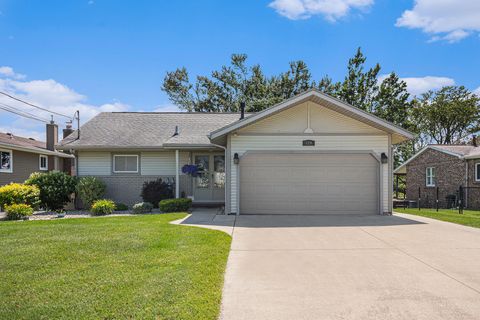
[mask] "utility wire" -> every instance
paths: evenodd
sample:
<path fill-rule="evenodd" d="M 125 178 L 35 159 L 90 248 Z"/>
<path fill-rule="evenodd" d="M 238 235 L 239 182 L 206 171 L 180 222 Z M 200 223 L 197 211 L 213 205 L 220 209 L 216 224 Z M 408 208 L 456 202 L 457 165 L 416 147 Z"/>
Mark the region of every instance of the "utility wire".
<path fill-rule="evenodd" d="M 47 123 L 49 123 L 49 121 L 47 119 L 41 118 L 33 114 L 23 111 L 17 109 L 8 105 L 1 103 L 0 104 L 0 109 L 28 118 L 39 121 Z"/>
<path fill-rule="evenodd" d="M 13 96 L 4 92 L 0 91 L 0 95 L 1 94 L 10 98 L 28 105 L 50 113 L 65 117 L 71 119 L 72 119 L 72 117 L 54 111 L 48 110 L 50 109 L 43 108 L 33 104 L 20 99 Z"/>

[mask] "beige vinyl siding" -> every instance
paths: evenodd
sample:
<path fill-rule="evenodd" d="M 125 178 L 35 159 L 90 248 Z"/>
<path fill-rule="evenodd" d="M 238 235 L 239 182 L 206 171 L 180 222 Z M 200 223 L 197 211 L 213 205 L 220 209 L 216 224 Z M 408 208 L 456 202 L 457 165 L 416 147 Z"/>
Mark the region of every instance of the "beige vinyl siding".
<path fill-rule="evenodd" d="M 384 134 L 384 132 L 378 129 L 329 109 L 313 102 L 305 102 L 299 105 L 283 111 L 270 117 L 253 124 L 239 131 L 239 132 L 244 133 L 303 133 L 308 127 L 308 111 L 310 108 L 310 128 L 316 133 L 351 133 Z"/>
<path fill-rule="evenodd" d="M 175 160 L 175 151 L 164 151 L 160 152 L 141 152 L 141 175 L 175 175 L 175 169 L 176 165 Z M 179 152 L 179 174 L 182 174 L 181 168 L 186 164 L 190 162 L 190 152 Z"/>
<path fill-rule="evenodd" d="M 231 135 L 231 154 L 238 153 L 241 157 L 247 150 L 296 151 L 373 151 L 379 156 L 383 152 L 388 155 L 389 147 L 388 135 L 340 135 L 338 136 L 332 135 L 244 135 Z M 231 211 L 236 213 L 238 202 L 238 179 L 237 174 L 238 166 L 233 163 L 233 155 L 231 158 L 231 190 L 230 194 L 231 198 Z M 389 180 L 388 165 L 382 164 L 381 179 L 382 183 L 381 188 L 382 207 L 381 211 L 388 211 L 389 205 L 388 195 L 389 186 L 388 182 Z M 315 146 L 311 147 L 302 146 L 302 140 L 309 139 L 315 140 Z"/>
<path fill-rule="evenodd" d="M 82 151 L 78 153 L 77 161 L 78 169 L 78 176 L 104 176 L 111 175 L 112 170 L 111 167 L 112 163 L 111 152 L 98 152 Z"/>

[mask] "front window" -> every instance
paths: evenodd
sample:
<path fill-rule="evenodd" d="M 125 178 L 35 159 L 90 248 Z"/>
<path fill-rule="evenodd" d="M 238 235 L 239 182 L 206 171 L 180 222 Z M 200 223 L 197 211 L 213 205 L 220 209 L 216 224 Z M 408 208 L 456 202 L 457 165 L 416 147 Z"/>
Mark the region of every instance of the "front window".
<path fill-rule="evenodd" d="M 0 150 L 0 172 L 12 173 L 13 172 L 12 161 L 12 151 L 10 150 Z"/>
<path fill-rule="evenodd" d="M 426 185 L 427 187 L 431 187 L 435 186 L 435 168 L 433 167 L 430 167 L 426 168 Z"/>
<path fill-rule="evenodd" d="M 114 173 L 137 173 L 138 171 L 138 155 L 114 155 Z"/>
<path fill-rule="evenodd" d="M 39 158 L 39 169 L 42 170 L 48 170 L 48 156 L 42 155 L 40 155 Z"/>
<path fill-rule="evenodd" d="M 475 166 L 475 179 L 477 182 L 480 181 L 480 163 L 476 163 Z"/>

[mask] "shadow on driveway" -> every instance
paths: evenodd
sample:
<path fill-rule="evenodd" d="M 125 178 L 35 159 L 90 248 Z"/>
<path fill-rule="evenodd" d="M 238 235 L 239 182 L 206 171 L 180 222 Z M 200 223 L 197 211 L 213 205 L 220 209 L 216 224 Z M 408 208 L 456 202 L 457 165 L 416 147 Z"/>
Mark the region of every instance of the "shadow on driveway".
<path fill-rule="evenodd" d="M 244 215 L 237 216 L 231 215 L 219 215 L 212 213 L 193 212 L 193 214 L 180 223 L 180 224 L 226 227 L 261 228 L 317 227 L 350 227 L 373 226 L 391 226 L 408 225 L 425 224 L 422 222 L 398 216 L 366 215 L 349 215 L 345 214 L 319 215 Z"/>

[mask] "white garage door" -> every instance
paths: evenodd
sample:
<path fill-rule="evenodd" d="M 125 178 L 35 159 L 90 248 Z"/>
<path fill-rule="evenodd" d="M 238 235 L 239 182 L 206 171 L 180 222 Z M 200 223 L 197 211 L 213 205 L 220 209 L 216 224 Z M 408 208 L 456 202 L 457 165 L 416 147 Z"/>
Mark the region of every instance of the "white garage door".
<path fill-rule="evenodd" d="M 240 214 L 377 214 L 379 200 L 378 161 L 368 154 L 338 154 L 290 153 L 246 153 L 240 161 Z"/>

